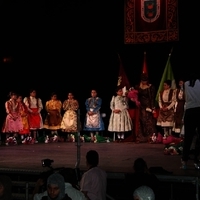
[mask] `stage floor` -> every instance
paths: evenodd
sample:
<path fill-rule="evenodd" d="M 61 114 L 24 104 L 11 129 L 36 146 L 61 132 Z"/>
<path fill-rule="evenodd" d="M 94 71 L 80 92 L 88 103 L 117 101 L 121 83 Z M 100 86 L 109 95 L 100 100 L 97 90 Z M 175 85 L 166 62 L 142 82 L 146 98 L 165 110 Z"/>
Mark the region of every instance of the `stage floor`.
<path fill-rule="evenodd" d="M 80 163 L 79 168 L 82 170 L 86 170 L 85 156 L 87 152 L 92 149 L 98 151 L 100 158 L 99 166 L 103 168 L 106 171 L 112 173 L 132 173 L 134 168 L 132 168 L 135 158 L 141 157 L 146 161 L 149 167 L 161 167 L 177 176 L 190 176 L 199 177 L 200 172 L 194 169 L 192 161 L 190 163 L 189 169 L 185 170 L 180 170 L 180 155 L 164 155 L 163 150 L 165 145 L 161 144 L 153 144 L 141 143 L 137 144 L 133 142 L 123 143 L 117 143 L 112 142 L 108 143 L 81 143 L 80 150 Z M 59 142 L 59 143 L 40 144 L 28 145 L 23 144 L 14 146 L 7 146 L 1 145 L 0 148 L 1 153 L 0 156 L 0 169 L 44 171 L 47 169 L 42 167 L 41 160 L 44 159 L 50 159 L 54 160 L 51 166 L 55 168 L 66 167 L 70 167 L 74 168 L 76 164 L 77 160 L 77 155 L 78 149 L 76 143 Z"/>

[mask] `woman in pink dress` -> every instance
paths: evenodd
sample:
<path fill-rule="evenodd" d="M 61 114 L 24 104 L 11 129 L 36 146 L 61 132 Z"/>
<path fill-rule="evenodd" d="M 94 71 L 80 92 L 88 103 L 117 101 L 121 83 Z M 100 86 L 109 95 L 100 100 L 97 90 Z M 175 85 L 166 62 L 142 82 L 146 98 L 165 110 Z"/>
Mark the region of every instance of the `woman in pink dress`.
<path fill-rule="evenodd" d="M 19 104 L 17 101 L 17 94 L 14 92 L 10 92 L 9 96 L 10 98 L 7 102 L 6 100 L 5 107 L 7 115 L 5 121 L 2 132 L 7 134 L 6 137 L 6 145 L 13 144 L 17 144 L 17 138 L 16 138 L 18 134 L 23 128 L 23 127 L 20 115 L 19 108 Z"/>

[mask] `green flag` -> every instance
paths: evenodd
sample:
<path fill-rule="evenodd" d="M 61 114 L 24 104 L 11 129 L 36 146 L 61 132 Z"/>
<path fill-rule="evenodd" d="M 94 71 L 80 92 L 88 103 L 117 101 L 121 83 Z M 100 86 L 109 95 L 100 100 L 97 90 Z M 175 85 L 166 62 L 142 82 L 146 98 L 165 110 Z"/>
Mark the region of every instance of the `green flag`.
<path fill-rule="evenodd" d="M 165 67 L 160 83 L 157 93 L 156 98 L 157 103 L 159 99 L 159 94 L 163 89 L 164 81 L 169 80 L 173 81 L 172 82 L 171 87 L 172 89 L 176 89 L 176 84 L 173 73 L 170 60 L 171 56 L 171 53 L 170 53 Z"/>

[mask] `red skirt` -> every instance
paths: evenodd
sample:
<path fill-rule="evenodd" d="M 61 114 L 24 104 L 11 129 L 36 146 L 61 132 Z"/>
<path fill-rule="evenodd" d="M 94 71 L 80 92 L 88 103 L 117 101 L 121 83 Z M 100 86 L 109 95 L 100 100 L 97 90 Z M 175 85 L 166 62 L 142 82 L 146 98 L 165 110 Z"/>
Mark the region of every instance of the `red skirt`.
<path fill-rule="evenodd" d="M 41 117 L 39 112 L 38 114 L 38 108 L 29 108 L 33 111 L 30 113 L 29 114 L 29 118 L 28 116 L 29 121 L 29 125 L 30 129 L 40 129 L 41 127 Z"/>

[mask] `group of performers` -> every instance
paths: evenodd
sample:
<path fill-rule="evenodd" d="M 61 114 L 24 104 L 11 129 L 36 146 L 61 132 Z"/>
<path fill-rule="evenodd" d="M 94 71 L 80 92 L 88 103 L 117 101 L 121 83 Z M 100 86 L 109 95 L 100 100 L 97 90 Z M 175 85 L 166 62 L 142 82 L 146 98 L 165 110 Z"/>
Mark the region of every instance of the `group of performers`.
<path fill-rule="evenodd" d="M 51 93 L 51 99 L 45 103 L 46 116 L 43 121 L 41 114 L 43 107 L 42 100 L 36 96 L 36 90 L 32 89 L 29 96 L 24 98 L 14 92 L 10 92 L 10 99 L 5 103 L 5 107 L 7 115 L 1 132 L 6 134 L 5 144 L 9 145 L 12 144 L 17 144 L 19 139 L 23 144 L 31 144 L 38 143 L 38 130 L 49 130 L 48 134 L 45 134 L 43 142 L 45 143 L 63 141 L 70 141 L 75 142 L 77 136 L 77 132 L 81 130 L 90 133 L 79 136 L 82 141 L 98 142 L 102 141 L 109 142 L 112 140 L 122 142 L 126 139 L 126 133 L 131 133 L 133 140 L 138 143 L 143 142 L 149 142 L 149 138 L 157 134 L 157 126 L 163 128 L 165 137 L 171 135 L 173 131 L 178 133 L 179 136 L 181 130 L 184 111 L 184 98 L 183 81 L 181 80 L 180 88 L 175 90 L 171 89 L 171 81 L 167 80 L 164 82 L 163 89 L 160 93 L 158 102 L 159 108 L 158 116 L 154 115 L 157 113 L 155 107 L 155 87 L 151 84 L 149 82 L 147 74 L 142 74 L 140 84 L 135 87 L 124 91 L 124 88 L 118 86 L 116 90 L 116 95 L 113 96 L 110 102 L 111 113 L 107 130 L 113 134 L 111 138 L 103 137 L 99 132 L 104 131 L 105 127 L 100 110 L 102 105 L 102 99 L 97 94 L 96 90 L 91 90 L 91 97 L 85 100 L 86 115 L 82 127 L 78 117 L 79 103 L 74 97 L 73 93 L 68 93 L 68 98 L 62 103 L 57 97 L 56 93 Z M 59 133 L 60 129 L 63 137 L 60 137 Z M 62 110 L 64 110 L 64 113 L 62 117 Z"/>
<path fill-rule="evenodd" d="M 75 142 L 75 138 L 77 134 L 81 122 L 79 121 L 78 114 L 79 104 L 72 93 L 68 93 L 68 97 L 63 103 L 58 99 L 56 93 L 51 93 L 51 99 L 45 103 L 46 115 L 44 121 L 41 114 L 43 107 L 42 100 L 36 96 L 36 90 L 32 89 L 34 90 L 30 90 L 30 96 L 23 99 L 22 97 L 14 92 L 10 92 L 9 97 L 11 98 L 5 103 L 5 107 L 7 115 L 1 132 L 6 134 L 6 138 L 5 145 L 17 144 L 19 139 L 20 139 L 23 144 L 33 144 L 38 143 L 38 131 L 42 129 L 45 130 L 50 130 L 50 134 L 45 134 L 44 143 L 63 141 L 70 141 Z M 96 142 L 97 138 L 98 132 L 104 130 L 104 125 L 100 111 L 102 101 L 101 98 L 97 97 L 97 93 L 96 90 L 91 90 L 91 98 L 88 98 L 85 103 L 87 112 L 84 126 L 83 130 L 91 132 L 90 137 L 85 135 L 85 138 L 81 135 L 81 140 L 85 141 L 87 139 Z M 64 137 L 59 137 L 58 131 L 61 130 L 63 133 Z M 65 111 L 63 117 L 61 113 L 62 109 Z M 99 138 L 100 141 L 100 135 Z"/>

